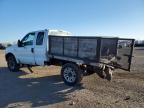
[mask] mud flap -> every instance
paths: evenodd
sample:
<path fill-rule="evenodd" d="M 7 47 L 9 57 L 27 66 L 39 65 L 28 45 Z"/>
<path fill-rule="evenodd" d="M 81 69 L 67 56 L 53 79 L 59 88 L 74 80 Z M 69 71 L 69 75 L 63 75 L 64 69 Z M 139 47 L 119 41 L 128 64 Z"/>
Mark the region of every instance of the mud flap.
<path fill-rule="evenodd" d="M 104 71 L 106 76 L 105 79 L 107 79 L 109 81 L 113 80 L 112 79 L 113 69 L 111 67 L 107 67 L 107 65 Z"/>

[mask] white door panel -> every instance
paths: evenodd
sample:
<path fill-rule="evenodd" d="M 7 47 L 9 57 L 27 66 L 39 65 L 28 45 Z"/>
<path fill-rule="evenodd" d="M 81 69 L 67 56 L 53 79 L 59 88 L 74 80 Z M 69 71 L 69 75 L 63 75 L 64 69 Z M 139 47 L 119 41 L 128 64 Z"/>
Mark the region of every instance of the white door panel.
<path fill-rule="evenodd" d="M 47 49 L 47 44 L 46 46 L 47 40 L 46 41 L 47 37 L 47 34 L 46 36 L 47 32 L 43 31 L 41 31 L 36 33 L 37 34 L 35 48 L 34 49 L 35 57 L 35 61 L 37 65 L 44 65 L 44 61 L 47 61 L 47 53 L 46 55 Z"/>
<path fill-rule="evenodd" d="M 22 63 L 27 64 L 35 65 L 33 64 L 35 64 L 34 57 L 34 53 L 31 52 L 32 48 L 32 46 L 25 46 L 23 49 L 22 53 L 21 51 L 21 55 L 22 55 L 20 59 Z"/>

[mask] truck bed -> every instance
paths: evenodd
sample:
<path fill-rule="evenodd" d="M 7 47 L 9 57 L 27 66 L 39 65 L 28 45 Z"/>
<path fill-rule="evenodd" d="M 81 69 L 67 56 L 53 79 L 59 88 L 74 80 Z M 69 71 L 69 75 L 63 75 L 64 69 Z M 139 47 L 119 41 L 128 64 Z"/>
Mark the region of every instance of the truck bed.
<path fill-rule="evenodd" d="M 55 58 L 65 60 L 71 61 L 80 62 L 84 64 L 96 64 L 94 65 L 101 64 L 110 64 L 110 62 L 115 61 L 119 61 L 116 59 L 119 52 L 118 53 L 118 49 L 119 41 L 122 40 L 127 41 L 132 43 L 130 43 L 129 52 L 129 56 L 131 56 L 132 52 L 132 47 L 134 43 L 133 39 L 124 39 L 114 38 L 96 37 L 91 37 L 73 36 L 49 36 L 49 55 L 51 58 Z M 129 66 L 130 64 L 127 60 L 126 62 L 128 65 Z M 122 53 L 121 58 L 123 55 Z M 124 52 L 123 52 L 124 54 L 126 53 Z M 131 58 L 132 57 L 128 58 L 131 59 Z M 128 68 L 127 66 L 126 68 Z"/>
<path fill-rule="evenodd" d="M 95 62 L 98 63 L 102 59 L 105 59 L 109 61 L 108 56 L 113 55 L 113 56 L 116 55 L 117 40 L 116 38 L 112 38 L 107 41 L 111 41 L 109 46 L 109 42 L 107 44 L 104 38 L 103 39 L 100 37 L 82 37 L 62 36 L 49 36 L 49 54 L 57 56 L 74 58 L 77 59 L 81 59 L 87 61 Z M 111 51 L 111 53 L 107 54 L 107 47 L 109 47 Z M 101 42 L 103 46 L 102 46 L 103 48 L 101 49 Z M 101 55 L 101 58 L 100 57 Z"/>

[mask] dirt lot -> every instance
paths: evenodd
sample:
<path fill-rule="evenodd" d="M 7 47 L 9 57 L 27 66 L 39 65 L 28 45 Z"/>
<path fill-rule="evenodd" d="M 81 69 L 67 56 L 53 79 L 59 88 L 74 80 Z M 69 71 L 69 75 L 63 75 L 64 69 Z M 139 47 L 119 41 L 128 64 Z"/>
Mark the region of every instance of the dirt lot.
<path fill-rule="evenodd" d="M 95 74 L 88 76 L 84 77 L 82 83 L 75 87 L 70 87 L 65 85 L 62 81 L 59 75 L 60 71 L 60 67 L 51 66 L 49 67 L 33 67 L 34 74 L 25 68 L 21 69 L 21 71 L 16 73 L 9 72 L 7 68 L 6 63 L 4 57 L 4 51 L 0 51 L 0 108 L 6 107 L 9 108 L 22 108 L 37 107 L 48 108 L 46 107 L 55 108 L 61 108 L 59 107 L 66 108 L 68 107 L 73 108 L 144 108 L 144 48 L 136 48 L 134 51 L 134 56 L 131 72 L 128 72 L 120 70 L 116 70 L 112 82 L 109 82 L 100 78 Z"/>

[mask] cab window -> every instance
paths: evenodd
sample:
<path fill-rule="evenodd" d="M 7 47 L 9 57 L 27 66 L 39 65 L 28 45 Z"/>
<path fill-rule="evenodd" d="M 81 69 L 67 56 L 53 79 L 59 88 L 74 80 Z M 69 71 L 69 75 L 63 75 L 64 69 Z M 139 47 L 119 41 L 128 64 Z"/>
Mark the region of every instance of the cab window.
<path fill-rule="evenodd" d="M 22 42 L 24 46 L 26 46 L 33 45 L 33 41 L 35 36 L 35 33 L 30 33 L 28 34 L 23 38 L 21 42 Z"/>
<path fill-rule="evenodd" d="M 42 45 L 43 43 L 44 36 L 44 32 L 39 32 L 37 36 L 36 43 L 36 45 Z"/>

